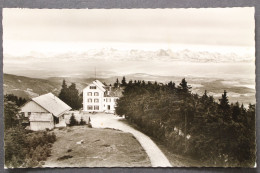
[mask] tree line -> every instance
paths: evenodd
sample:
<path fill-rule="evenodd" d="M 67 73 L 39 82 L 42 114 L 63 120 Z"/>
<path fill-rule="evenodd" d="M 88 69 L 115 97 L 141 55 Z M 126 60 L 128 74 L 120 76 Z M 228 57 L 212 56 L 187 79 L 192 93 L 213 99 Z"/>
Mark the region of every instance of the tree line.
<path fill-rule="evenodd" d="M 121 83 L 120 83 L 118 78 L 117 77 L 116 81 L 113 86 L 115 87 L 113 88 L 121 87 L 125 87 L 127 84 L 125 76 L 124 75 L 121 81 Z"/>
<path fill-rule="evenodd" d="M 173 81 L 166 84 L 159 84 L 156 82 L 134 81 L 130 80 L 125 86 L 123 96 L 117 101 L 116 114 L 123 116 L 130 122 L 137 125 L 140 130 L 152 137 L 164 143 L 173 153 L 185 155 L 189 156 L 204 163 L 203 166 L 254 166 L 256 157 L 255 118 L 255 105 L 249 104 L 248 110 L 238 102 L 230 104 L 225 90 L 218 102 L 213 97 L 208 95 L 206 90 L 203 96 L 191 93 L 191 86 L 187 82 L 184 78 L 177 87 Z"/>
<path fill-rule="evenodd" d="M 24 98 L 15 96 L 14 94 L 5 94 L 5 96 L 4 96 L 6 100 L 11 101 L 16 103 L 16 105 L 20 107 L 21 106 L 27 102 L 28 101 Z"/>

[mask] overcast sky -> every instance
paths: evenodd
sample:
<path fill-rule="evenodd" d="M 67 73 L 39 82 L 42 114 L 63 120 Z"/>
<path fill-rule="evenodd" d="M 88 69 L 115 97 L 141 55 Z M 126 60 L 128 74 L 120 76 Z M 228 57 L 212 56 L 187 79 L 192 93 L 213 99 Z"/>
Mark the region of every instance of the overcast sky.
<path fill-rule="evenodd" d="M 157 49 L 161 48 L 168 49 L 200 47 L 203 49 L 207 47 L 212 48 L 226 47 L 229 51 L 231 47 L 245 50 L 254 49 L 254 8 L 209 8 L 207 9 L 124 9 L 111 9 L 107 10 L 101 9 L 75 9 L 71 10 L 59 9 L 3 9 L 3 26 L 4 54 L 12 54 L 16 55 L 27 54 L 31 52 L 36 52 L 65 53 L 66 51 L 77 52 L 93 49 L 111 47 L 121 49 Z"/>

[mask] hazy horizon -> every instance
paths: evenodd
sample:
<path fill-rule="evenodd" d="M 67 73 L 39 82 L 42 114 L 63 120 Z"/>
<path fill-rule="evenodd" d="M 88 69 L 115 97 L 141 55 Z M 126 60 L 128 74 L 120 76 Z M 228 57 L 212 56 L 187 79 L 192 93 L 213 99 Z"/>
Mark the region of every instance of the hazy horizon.
<path fill-rule="evenodd" d="M 254 8 L 219 8 L 183 9 L 85 9 L 3 9 L 3 51 L 4 73 L 43 78 L 48 77 L 91 75 L 95 67 L 101 72 L 109 72 L 100 74 L 100 77 L 107 77 L 115 75 L 126 75 L 136 73 L 143 73 L 151 75 L 174 76 L 189 76 L 189 75 L 210 77 L 219 76 L 254 78 L 255 74 Z"/>

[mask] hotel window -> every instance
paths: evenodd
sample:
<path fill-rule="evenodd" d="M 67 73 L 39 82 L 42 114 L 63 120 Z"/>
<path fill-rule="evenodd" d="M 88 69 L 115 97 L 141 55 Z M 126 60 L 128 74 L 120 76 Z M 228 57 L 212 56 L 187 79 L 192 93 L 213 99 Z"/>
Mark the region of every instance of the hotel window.
<path fill-rule="evenodd" d="M 90 92 L 87 93 L 88 96 L 92 96 L 92 93 Z"/>
<path fill-rule="evenodd" d="M 107 98 L 106 101 L 107 102 L 111 102 L 111 98 Z"/>
<path fill-rule="evenodd" d="M 91 103 L 92 101 L 92 99 L 88 99 L 88 102 Z"/>
<path fill-rule="evenodd" d="M 96 86 L 90 86 L 90 89 L 96 89 Z"/>
<path fill-rule="evenodd" d="M 94 110 L 99 110 L 99 106 L 95 105 L 94 108 Z"/>
<path fill-rule="evenodd" d="M 99 96 L 99 94 L 100 93 L 96 92 L 95 91 L 94 96 Z"/>
<path fill-rule="evenodd" d="M 94 99 L 94 102 L 97 103 L 99 102 L 99 99 Z"/>
<path fill-rule="evenodd" d="M 88 110 L 93 110 L 93 106 L 89 105 L 87 107 Z"/>

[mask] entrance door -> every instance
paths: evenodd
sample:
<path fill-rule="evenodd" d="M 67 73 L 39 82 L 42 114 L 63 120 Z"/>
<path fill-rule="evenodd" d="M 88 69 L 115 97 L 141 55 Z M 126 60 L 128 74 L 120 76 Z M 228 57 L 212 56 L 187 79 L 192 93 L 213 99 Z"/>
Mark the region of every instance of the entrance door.
<path fill-rule="evenodd" d="M 110 110 L 110 105 L 107 105 L 107 109 Z"/>
<path fill-rule="evenodd" d="M 59 118 L 58 118 L 54 116 L 54 124 L 58 124 L 59 122 Z"/>

